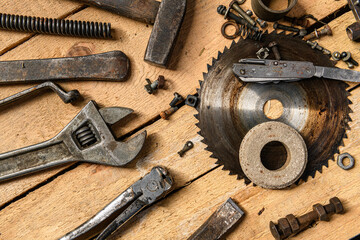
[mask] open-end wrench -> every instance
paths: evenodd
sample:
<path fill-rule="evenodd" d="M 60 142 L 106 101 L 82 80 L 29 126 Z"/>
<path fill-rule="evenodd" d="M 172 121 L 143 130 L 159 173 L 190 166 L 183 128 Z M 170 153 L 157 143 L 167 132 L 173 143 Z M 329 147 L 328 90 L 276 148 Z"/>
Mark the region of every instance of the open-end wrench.
<path fill-rule="evenodd" d="M 16 61 L 0 61 L 0 84 L 13 83 L 20 83 L 63 80 L 94 80 L 117 81 L 121 81 L 125 80 L 129 72 L 130 62 L 126 55 L 121 50 L 97 54 L 77 57 L 56 58 L 48 59 L 18 60 Z"/>
<path fill-rule="evenodd" d="M 52 82 L 48 81 L 22 91 L 13 95 L 0 100 L 0 106 L 3 106 L 18 100 L 22 98 L 35 93 L 44 89 L 50 89 L 54 91 L 61 99 L 64 103 L 71 103 L 75 101 L 81 96 L 78 90 L 71 90 L 67 92 L 63 90 L 60 86 Z"/>
<path fill-rule="evenodd" d="M 116 141 L 112 132 L 109 127 L 128 115 L 134 111 L 128 108 L 116 107 L 103 108 L 99 109 L 94 101 L 90 101 L 68 125 L 57 135 L 53 138 L 45 142 L 0 154 L 0 181 L 17 177 L 47 168 L 70 162 L 80 161 L 115 166 L 122 166 L 133 160 L 138 154 L 143 147 L 146 136 L 146 131 L 143 132 L 126 142 Z"/>
<path fill-rule="evenodd" d="M 172 190 L 173 180 L 165 169 L 161 167 L 154 167 L 149 173 L 129 187 L 109 204 L 94 216 L 86 222 L 71 232 L 68 233 L 59 240 L 85 240 L 93 237 L 100 232 L 100 235 L 95 239 L 100 240 L 104 240 L 114 232 L 118 228 L 124 225 L 128 220 L 139 212 L 145 207 L 164 197 Z M 101 232 L 101 230 L 105 227 L 107 228 Z M 122 209 L 127 206 L 129 206 L 125 209 Z"/>

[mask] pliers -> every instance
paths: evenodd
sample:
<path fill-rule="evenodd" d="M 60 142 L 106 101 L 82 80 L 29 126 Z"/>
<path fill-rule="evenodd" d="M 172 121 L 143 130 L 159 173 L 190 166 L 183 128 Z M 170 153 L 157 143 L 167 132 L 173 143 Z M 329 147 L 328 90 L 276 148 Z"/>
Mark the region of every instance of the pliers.
<path fill-rule="evenodd" d="M 69 232 L 58 240 L 79 240 L 88 239 L 93 237 L 100 232 L 103 226 L 107 226 L 95 240 L 104 240 L 114 232 L 118 228 L 122 226 L 131 218 L 147 206 L 164 197 L 172 190 L 173 182 L 172 178 L 164 168 L 157 166 L 152 169 L 148 174 L 133 184 L 93 217 L 71 232 Z"/>

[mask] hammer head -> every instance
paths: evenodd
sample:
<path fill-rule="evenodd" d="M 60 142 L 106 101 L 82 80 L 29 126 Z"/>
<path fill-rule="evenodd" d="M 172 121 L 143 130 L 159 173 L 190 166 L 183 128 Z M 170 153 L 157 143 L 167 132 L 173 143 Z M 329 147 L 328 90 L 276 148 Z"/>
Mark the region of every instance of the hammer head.
<path fill-rule="evenodd" d="M 184 18 L 186 10 L 186 0 L 162 0 L 156 18 L 154 25 L 147 47 L 145 55 L 144 60 L 151 64 L 166 68 L 169 62 L 171 54 L 173 49 Z"/>

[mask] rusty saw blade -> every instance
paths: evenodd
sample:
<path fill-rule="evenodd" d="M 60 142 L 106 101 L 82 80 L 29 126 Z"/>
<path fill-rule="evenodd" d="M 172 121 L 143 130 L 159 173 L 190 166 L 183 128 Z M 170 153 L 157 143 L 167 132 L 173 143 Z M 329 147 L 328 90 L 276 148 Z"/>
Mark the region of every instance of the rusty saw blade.
<path fill-rule="evenodd" d="M 262 47 L 266 47 L 272 40 L 278 43 L 282 59 L 297 61 L 310 61 L 318 66 L 333 67 L 333 62 L 319 51 L 311 49 L 304 41 L 292 35 L 278 34 L 272 32 L 265 37 L 264 42 L 260 42 L 249 39 L 240 39 L 238 43 L 233 42 L 230 49 L 226 48 L 223 53 L 219 52 L 217 59 L 213 59 L 212 66 L 208 65 L 208 73 L 204 73 L 204 81 L 200 81 L 200 89 L 198 90 L 200 102 L 197 107 L 198 112 L 196 116 L 199 121 L 197 125 L 200 129 L 199 134 L 204 137 L 203 142 L 208 145 L 206 149 L 212 153 L 212 157 L 218 159 L 217 164 L 223 165 L 223 170 L 229 170 L 231 175 L 237 174 L 239 179 L 245 179 L 246 184 L 250 182 L 244 174 L 240 166 L 238 153 L 241 141 L 249 130 L 256 125 L 271 120 L 264 115 L 264 105 L 268 100 L 275 99 L 281 102 L 283 106 L 283 114 L 276 121 L 284 122 L 297 130 L 305 140 L 308 150 L 308 165 L 301 179 L 306 181 L 309 176 L 315 177 L 316 171 L 322 172 L 322 166 L 328 166 L 328 160 L 333 159 L 333 155 L 338 152 L 338 147 L 343 144 L 343 138 L 347 136 L 345 132 L 349 127 L 347 122 L 351 121 L 349 115 L 350 111 L 348 97 L 347 84 L 339 81 L 323 79 L 310 79 L 298 82 L 271 84 L 245 83 L 237 79 L 233 73 L 232 68 L 233 64 L 244 58 L 256 58 L 256 52 Z M 276 163 L 276 151 L 272 157 Z M 274 59 L 274 55 L 270 54 L 269 59 Z"/>

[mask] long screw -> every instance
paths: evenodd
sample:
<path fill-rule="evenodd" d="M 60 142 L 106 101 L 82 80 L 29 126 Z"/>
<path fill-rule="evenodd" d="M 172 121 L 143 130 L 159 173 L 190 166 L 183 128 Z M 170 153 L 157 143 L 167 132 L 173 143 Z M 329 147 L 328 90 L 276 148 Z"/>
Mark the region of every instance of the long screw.
<path fill-rule="evenodd" d="M 172 107 L 168 109 L 164 111 L 163 110 L 160 114 L 160 117 L 165 120 L 167 119 L 180 108 L 176 107 Z"/>
<path fill-rule="evenodd" d="M 235 21 L 237 23 L 241 25 L 244 25 L 250 28 L 250 29 L 258 31 L 259 30 L 258 28 L 251 25 L 244 19 L 231 12 L 230 13 L 230 9 L 227 9 L 226 6 L 222 5 L 219 5 L 217 9 L 217 11 L 220 15 L 224 15 L 224 18 L 227 19 L 231 19 Z"/>
<path fill-rule="evenodd" d="M 301 29 L 293 27 L 287 26 L 276 22 L 273 24 L 273 28 L 276 29 L 280 29 L 282 30 L 289 31 L 297 33 L 301 36 L 305 36 L 307 32 L 306 31 L 305 29 Z"/>
<path fill-rule="evenodd" d="M 304 28 L 308 28 L 310 25 L 310 21 L 307 19 L 301 19 L 293 17 L 284 16 L 283 20 L 284 20 L 294 25 L 300 26 Z"/>
<path fill-rule="evenodd" d="M 316 28 L 315 31 L 305 36 L 304 35 L 304 40 L 310 40 L 315 38 L 319 39 L 321 36 L 325 36 L 327 35 L 331 36 L 332 35 L 332 31 L 329 25 L 325 25 L 325 27 L 319 31 Z"/>
<path fill-rule="evenodd" d="M 318 44 L 318 42 L 314 41 L 314 42 L 307 40 L 306 43 L 310 46 L 311 46 L 312 49 L 316 49 L 320 51 L 324 54 L 327 55 L 331 55 L 331 52 L 327 49 L 326 49 Z"/>
<path fill-rule="evenodd" d="M 50 34 L 72 36 L 84 37 L 97 38 L 111 38 L 111 23 L 89 22 L 73 20 L 69 20 L 48 18 L 44 18 L 27 16 L 6 14 L 0 13 L 0 29 L 28 32 Z"/>
<path fill-rule="evenodd" d="M 256 22 L 240 7 L 236 0 L 233 0 L 229 5 L 229 9 L 233 8 L 236 11 L 251 25 L 254 26 L 256 26 Z"/>
<path fill-rule="evenodd" d="M 339 214 L 345 212 L 341 201 L 336 197 L 329 199 L 330 203 L 326 205 L 317 204 L 313 205 L 313 211 L 310 212 L 299 217 L 296 217 L 292 214 L 290 214 L 285 217 L 278 220 L 278 224 L 273 223 L 275 222 L 270 221 L 270 229 L 272 234 L 276 240 L 281 240 L 296 234 L 306 228 L 311 224 L 316 221 L 330 221 L 330 215 L 335 214 Z"/>

